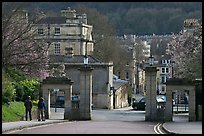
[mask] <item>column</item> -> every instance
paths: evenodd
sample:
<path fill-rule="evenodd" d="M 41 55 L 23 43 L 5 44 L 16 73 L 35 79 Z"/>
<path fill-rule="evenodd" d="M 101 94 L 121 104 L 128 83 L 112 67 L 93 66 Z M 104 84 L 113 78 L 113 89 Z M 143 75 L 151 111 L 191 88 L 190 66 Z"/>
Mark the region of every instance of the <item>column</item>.
<path fill-rule="evenodd" d="M 94 69 L 89 66 L 85 65 L 83 66 L 79 69 L 80 71 L 80 99 L 79 106 L 80 116 L 80 120 L 91 120 L 91 111 L 92 95 L 92 70 Z"/>
<path fill-rule="evenodd" d="M 69 83 L 67 83 L 64 95 L 65 99 L 65 108 L 64 111 L 65 109 L 64 114 L 64 119 L 72 120 L 72 107 L 71 103 L 72 93 L 72 86 L 73 82 L 71 80 L 67 81 Z"/>
<path fill-rule="evenodd" d="M 43 93 L 42 91 L 42 97 L 44 98 L 45 106 L 46 107 L 45 110 L 45 119 L 49 119 L 50 117 L 50 91 L 48 87 L 48 85 L 43 85 L 42 88 Z"/>
<path fill-rule="evenodd" d="M 148 121 L 153 121 L 157 120 L 157 104 L 156 100 L 157 90 L 156 92 L 157 88 L 157 76 L 156 78 L 157 74 L 157 70 L 158 71 L 156 67 L 147 67 L 145 70 L 145 76 L 146 92 L 146 107 L 145 120 Z"/>
<path fill-rule="evenodd" d="M 195 97 L 196 99 L 195 92 L 195 86 L 189 87 L 190 90 L 189 91 L 189 121 L 196 121 L 196 111 L 195 113 L 196 107 L 196 102 L 194 101 L 196 101 Z"/>
<path fill-rule="evenodd" d="M 172 99 L 172 91 L 175 87 L 172 86 L 167 84 L 166 87 L 166 107 L 164 108 L 166 108 L 164 113 L 165 119 L 165 121 L 173 121 L 173 114 Z"/>

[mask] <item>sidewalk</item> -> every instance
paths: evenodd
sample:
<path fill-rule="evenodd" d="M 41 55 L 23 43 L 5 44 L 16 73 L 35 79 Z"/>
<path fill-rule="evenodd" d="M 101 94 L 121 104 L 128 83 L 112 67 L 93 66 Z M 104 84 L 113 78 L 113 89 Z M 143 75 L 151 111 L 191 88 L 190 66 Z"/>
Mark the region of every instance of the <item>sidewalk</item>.
<path fill-rule="evenodd" d="M 52 113 L 50 117 L 51 118 L 44 121 L 39 121 L 36 119 L 31 120 L 33 121 L 24 121 L 10 122 L 2 123 L 2 133 L 13 130 L 26 128 L 35 126 L 44 125 L 56 123 L 66 122 L 69 120 L 63 120 L 63 117 L 64 113 L 58 112 L 54 112 L 54 108 L 51 108 Z"/>
<path fill-rule="evenodd" d="M 189 122 L 188 119 L 188 114 L 186 113 L 182 113 L 184 114 L 178 114 L 173 116 L 173 121 L 171 122 L 167 122 L 163 124 L 163 127 L 166 131 L 175 133 L 176 134 L 202 134 L 202 121 L 195 121 Z"/>

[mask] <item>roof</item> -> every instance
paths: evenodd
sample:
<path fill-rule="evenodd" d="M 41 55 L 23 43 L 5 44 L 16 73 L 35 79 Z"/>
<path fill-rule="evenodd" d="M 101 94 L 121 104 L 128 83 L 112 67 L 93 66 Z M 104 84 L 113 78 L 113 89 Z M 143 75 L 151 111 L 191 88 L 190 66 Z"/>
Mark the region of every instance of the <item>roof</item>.
<path fill-rule="evenodd" d="M 169 85 L 194 85 L 194 81 L 192 80 L 191 80 L 184 78 L 169 78 L 171 79 L 167 80 L 168 81 L 164 84 Z"/>
<path fill-rule="evenodd" d="M 39 24 L 65 24 L 66 22 L 66 17 L 47 17 L 45 18 L 44 18 L 37 23 Z"/>
<path fill-rule="evenodd" d="M 71 57 L 72 56 L 58 55 L 50 55 L 50 63 L 56 63 L 54 62 L 61 63 L 84 63 L 84 55 L 74 55 Z M 88 57 L 88 62 L 91 63 L 100 63 L 102 62 L 90 55 L 87 55 Z"/>
<path fill-rule="evenodd" d="M 116 77 L 118 76 L 114 75 L 113 76 L 114 80 L 113 81 L 113 85 L 116 90 L 122 86 L 123 85 L 129 82 L 127 80 L 123 80 Z"/>

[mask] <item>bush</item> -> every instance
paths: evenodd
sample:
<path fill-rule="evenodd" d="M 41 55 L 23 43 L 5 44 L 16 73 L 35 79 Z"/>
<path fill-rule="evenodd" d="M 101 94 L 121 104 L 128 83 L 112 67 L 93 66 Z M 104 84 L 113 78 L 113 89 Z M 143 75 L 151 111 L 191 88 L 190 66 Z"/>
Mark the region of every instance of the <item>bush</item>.
<path fill-rule="evenodd" d="M 25 78 L 27 77 L 19 70 L 15 68 L 9 68 L 5 70 L 3 68 L 2 71 L 2 75 L 3 79 L 2 84 L 3 85 L 2 92 L 2 101 L 3 103 L 7 103 L 10 101 L 16 100 L 17 101 L 25 101 L 27 97 L 27 96 L 31 96 L 31 99 L 34 100 L 38 99 L 39 96 L 40 82 L 36 79 Z"/>
<path fill-rule="evenodd" d="M 20 92 L 24 91 L 23 92 L 23 97 L 22 99 L 23 101 L 26 100 L 27 96 L 31 96 L 31 99 L 34 100 L 38 99 L 39 93 L 40 82 L 36 80 L 32 79 L 32 80 L 25 79 L 27 80 L 20 81 L 19 86 L 22 87 L 18 90 L 22 90 Z"/>
<path fill-rule="evenodd" d="M 7 78 L 9 77 L 6 77 L 6 75 L 2 69 L 2 101 L 3 105 L 5 103 L 7 103 L 14 100 L 15 96 L 15 87 L 12 82 Z"/>

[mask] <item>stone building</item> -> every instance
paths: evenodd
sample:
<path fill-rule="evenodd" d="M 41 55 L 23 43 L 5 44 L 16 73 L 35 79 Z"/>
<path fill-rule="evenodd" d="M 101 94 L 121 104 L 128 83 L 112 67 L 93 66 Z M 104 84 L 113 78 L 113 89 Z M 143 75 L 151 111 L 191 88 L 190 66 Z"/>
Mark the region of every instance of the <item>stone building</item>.
<path fill-rule="evenodd" d="M 87 56 L 88 58 L 88 63 L 93 69 L 92 73 L 93 75 L 93 87 L 92 94 L 93 92 L 92 102 L 96 108 L 113 108 L 112 100 L 113 96 L 108 95 L 110 91 L 110 87 L 112 86 L 113 68 L 113 62 L 108 63 L 104 63 L 91 56 L 94 49 L 94 44 L 92 36 L 92 32 L 93 26 L 87 24 L 87 18 L 86 14 L 77 14 L 75 10 L 69 8 L 61 11 L 61 17 L 46 17 L 39 21 L 36 26 L 37 32 L 36 40 L 48 39 L 47 41 L 50 46 L 48 54 L 50 59 L 49 64 L 50 69 L 55 68 L 62 64 L 66 65 L 65 66 L 65 70 L 66 76 L 70 78 L 73 82 L 73 95 L 80 95 L 80 73 L 79 69 L 84 63 L 84 57 Z M 53 93 L 51 100 L 54 104 L 54 101 L 55 94 Z"/>

